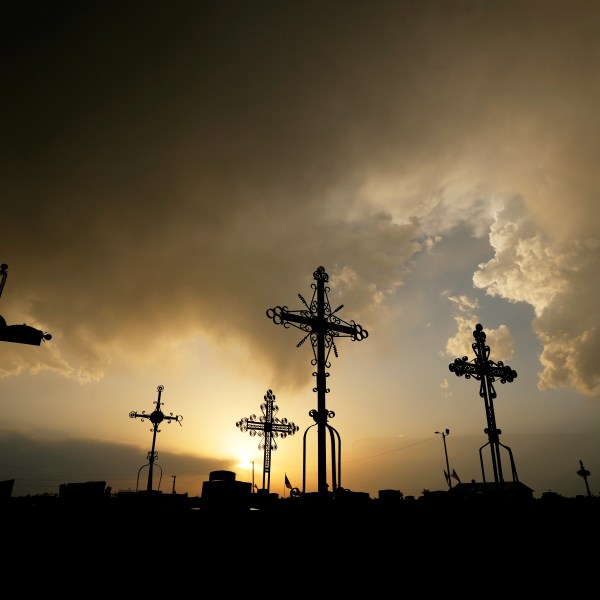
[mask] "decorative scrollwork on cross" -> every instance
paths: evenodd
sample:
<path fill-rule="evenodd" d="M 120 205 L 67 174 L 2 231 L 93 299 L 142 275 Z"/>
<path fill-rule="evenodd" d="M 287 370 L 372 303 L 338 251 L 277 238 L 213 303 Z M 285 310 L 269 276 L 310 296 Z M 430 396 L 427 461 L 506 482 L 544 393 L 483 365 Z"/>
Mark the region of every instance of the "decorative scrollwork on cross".
<path fill-rule="evenodd" d="M 481 382 L 479 394 L 484 400 L 487 423 L 488 427 L 484 431 L 488 436 L 488 443 L 480 448 L 480 456 L 483 480 L 485 484 L 485 474 L 481 452 L 485 445 L 490 445 L 495 482 L 497 486 L 502 486 L 504 482 L 502 472 L 500 453 L 500 445 L 509 451 L 513 481 L 518 481 L 515 465 L 511 449 L 498 442 L 501 431 L 496 425 L 493 401 L 497 396 L 493 383 L 498 379 L 502 384 L 514 382 L 518 374 L 512 368 L 500 361 L 496 362 L 490 360 L 490 348 L 486 343 L 486 335 L 481 324 L 477 324 L 473 334 L 475 342 L 471 344 L 476 357 L 470 361 L 464 355 L 462 359 L 456 358 L 449 366 L 449 370 L 459 377 L 464 375 L 466 380 L 472 378 Z"/>
<path fill-rule="evenodd" d="M 254 414 L 249 417 L 244 417 L 237 422 L 236 426 L 243 432 L 249 431 L 251 437 L 258 435 L 261 439 L 258 448 L 264 451 L 263 485 L 263 489 L 270 490 L 270 480 L 271 452 L 277 450 L 278 446 L 276 440 L 277 437 L 284 439 L 289 435 L 293 435 L 298 431 L 299 427 L 293 422 L 289 422 L 287 418 L 279 418 L 275 416 L 278 412 L 279 408 L 275 403 L 276 398 L 270 388 L 264 396 L 265 403 L 261 403 L 260 407 L 262 414 L 259 418 Z M 268 478 L 265 488 L 265 478 Z"/>
<path fill-rule="evenodd" d="M 311 363 L 314 367 L 320 362 L 319 349 L 319 340 L 323 340 L 325 350 L 324 361 L 326 368 L 330 368 L 329 356 L 332 349 L 335 356 L 340 357 L 335 342 L 335 337 L 350 337 L 352 341 L 361 341 L 368 337 L 368 331 L 353 321 L 345 321 L 336 314 L 343 308 L 343 304 L 332 310 L 328 295 L 330 288 L 324 285 L 330 278 L 321 265 L 312 275 L 318 284 L 312 283 L 313 295 L 309 304 L 299 292 L 298 296 L 305 308 L 293 311 L 286 306 L 278 306 L 267 310 L 267 315 L 276 324 L 280 324 L 287 328 L 292 326 L 306 333 L 297 344 L 297 348 L 301 346 L 310 338 L 313 355 Z M 319 299 L 319 283 L 322 287 L 322 300 Z M 312 375 L 317 376 L 316 372 Z"/>
<path fill-rule="evenodd" d="M 578 475 L 584 479 L 586 487 L 587 495 L 589 497 L 593 496 L 589 487 L 588 478 L 591 474 L 590 471 L 585 468 L 582 460 L 579 461 L 580 467 L 580 468 L 577 472 Z"/>
<path fill-rule="evenodd" d="M 165 415 L 161 409 L 161 396 L 165 386 L 160 385 L 157 387 L 158 395 L 158 399 L 153 403 L 157 406 L 151 414 L 146 414 L 145 410 L 140 413 L 133 411 L 129 413 L 129 418 L 140 418 L 142 422 L 146 419 L 149 419 L 153 426 L 149 431 L 153 432 L 152 447 L 147 455 L 148 461 L 149 471 L 147 487 L 147 491 L 151 493 L 153 486 L 153 470 L 155 462 L 158 457 L 158 453 L 155 449 L 156 441 L 156 435 L 161 431 L 158 427 L 163 421 L 167 421 L 169 424 L 173 421 L 178 422 L 181 427 L 182 416 L 173 414 Z M 144 464 L 140 469 L 143 468 Z M 138 476 L 139 479 L 139 471 Z"/>
<path fill-rule="evenodd" d="M 266 316 L 278 325 L 282 325 L 286 328 L 294 327 L 306 333 L 296 345 L 301 346 L 310 338 L 313 355 L 311 364 L 318 369 L 312 373 L 316 380 L 316 385 L 312 390 L 318 394 L 318 409 L 309 413 L 318 424 L 318 486 L 320 494 L 328 494 L 326 470 L 326 430 L 329 426 L 327 422 L 327 417 L 333 417 L 334 413 L 329 413 L 326 408 L 326 395 L 330 390 L 325 383 L 330 374 L 326 371 L 331 367 L 329 357 L 332 350 L 337 358 L 338 352 L 335 339 L 339 337 L 348 337 L 353 341 L 362 341 L 368 337 L 368 331 L 353 321 L 345 321 L 336 314 L 342 309 L 343 305 L 332 310 L 328 294 L 330 289 L 326 284 L 330 279 L 323 266 L 319 266 L 313 274 L 316 283 L 310 284 L 314 292 L 309 303 L 301 294 L 297 294 L 304 307 L 298 310 L 289 310 L 287 306 L 277 306 L 266 311 Z M 342 478 L 338 472 L 338 479 Z"/>
<path fill-rule="evenodd" d="M 40 346 L 42 341 L 52 340 L 52 335 L 25 324 L 7 325 L 6 320 L 0 314 L 0 341 L 25 344 Z M 4 263 L 0 265 L 0 297 L 2 295 L 8 274 L 8 265 Z"/>

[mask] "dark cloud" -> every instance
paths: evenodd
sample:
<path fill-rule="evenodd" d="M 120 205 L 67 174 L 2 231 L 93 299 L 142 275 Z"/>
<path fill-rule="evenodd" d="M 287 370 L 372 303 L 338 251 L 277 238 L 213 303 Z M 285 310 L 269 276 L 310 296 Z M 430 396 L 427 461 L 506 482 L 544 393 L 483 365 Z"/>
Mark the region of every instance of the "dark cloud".
<path fill-rule="evenodd" d="M 91 481 L 104 481 L 115 492 L 146 488 L 148 476 L 147 450 L 130 445 L 80 439 L 50 439 L 9 430 L 5 430 L 0 433 L 0 451 L 2 458 L 0 466 L 0 480 L 14 479 L 13 496 L 21 496 L 47 493 L 57 494 L 61 484 Z M 229 470 L 235 460 L 224 458 L 220 461 L 216 459 L 162 451 L 155 464 L 153 476 L 153 488 L 168 492 L 172 490 L 174 474 L 176 490 L 188 491 L 189 495 L 201 495 L 202 482 L 208 480 L 210 471 L 222 469 Z"/>

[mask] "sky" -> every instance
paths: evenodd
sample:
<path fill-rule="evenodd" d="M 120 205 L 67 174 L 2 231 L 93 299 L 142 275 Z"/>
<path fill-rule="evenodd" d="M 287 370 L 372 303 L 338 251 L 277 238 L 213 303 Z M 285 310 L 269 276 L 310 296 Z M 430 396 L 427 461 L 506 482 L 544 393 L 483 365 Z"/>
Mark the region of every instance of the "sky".
<path fill-rule="evenodd" d="M 337 339 L 328 370 L 326 404 L 341 441 L 341 487 L 377 498 L 380 489 L 400 490 L 405 496 L 446 489 L 446 460 L 462 482 L 492 480 L 485 409 L 477 380 L 456 376 L 448 367 L 456 358 L 474 360 L 473 331 L 481 323 L 492 359 L 517 371 L 515 381 L 495 384 L 494 408 L 505 480 L 511 480 L 510 451 L 520 480 L 539 497 L 548 490 L 570 497 L 587 493 L 579 462 L 588 470 L 591 494 L 600 494 L 599 228 L 600 84 L 600 6 L 586 0 L 455 1 L 177 1 L 167 3 L 117 2 L 6 2 L 2 11 L 1 262 L 9 265 L 0 310 L 8 325 L 25 323 L 52 335 L 39 346 L 0 343 L 0 480 L 15 479 L 13 496 L 58 492 L 60 484 L 103 480 L 114 492 L 146 488 L 153 424 L 129 414 L 155 411 L 159 385 L 163 413 L 181 418 L 163 422 L 157 435 L 153 489 L 199 496 L 212 470 L 234 470 L 237 480 L 263 485 L 264 457 L 259 438 L 236 426 L 242 418 L 260 414 L 268 389 L 274 394 L 277 416 L 298 426 L 296 434 L 277 438 L 270 465 L 270 491 L 286 497 L 285 475 L 294 487 L 303 488 L 303 443 L 306 439 L 306 492 L 317 490 L 317 439 L 310 411 L 317 408 L 313 355 L 300 330 L 275 324 L 266 311 L 279 305 L 298 311 L 312 296 L 313 273 L 322 265 L 329 277 L 329 300 L 341 318 L 369 331 L 366 340 Z"/>

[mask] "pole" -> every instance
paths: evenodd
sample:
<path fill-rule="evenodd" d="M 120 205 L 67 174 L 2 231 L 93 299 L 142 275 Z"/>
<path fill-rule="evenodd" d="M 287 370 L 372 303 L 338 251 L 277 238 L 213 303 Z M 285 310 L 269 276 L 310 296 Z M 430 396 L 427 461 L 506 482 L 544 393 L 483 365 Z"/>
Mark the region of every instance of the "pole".
<path fill-rule="evenodd" d="M 449 463 L 446 442 L 446 437 L 451 432 L 447 428 L 442 432 L 437 431 L 434 433 L 442 435 L 444 447 L 446 466 L 446 470 L 448 479 L 447 481 L 450 491 L 452 488 L 451 475 L 449 467 Z"/>
<path fill-rule="evenodd" d="M 254 471 L 254 461 L 252 461 L 252 493 L 255 493 L 255 488 Z"/>

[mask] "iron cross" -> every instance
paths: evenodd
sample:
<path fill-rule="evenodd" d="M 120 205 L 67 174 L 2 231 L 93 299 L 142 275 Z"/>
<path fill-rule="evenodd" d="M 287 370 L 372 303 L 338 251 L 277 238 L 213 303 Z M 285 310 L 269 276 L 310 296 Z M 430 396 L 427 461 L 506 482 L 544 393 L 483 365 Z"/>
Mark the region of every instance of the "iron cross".
<path fill-rule="evenodd" d="M 577 474 L 583 478 L 585 482 L 587 492 L 587 496 L 591 498 L 592 494 L 590 490 L 588 482 L 588 478 L 591 474 L 590 471 L 585 468 L 583 463 L 581 459 L 579 462 L 581 468 L 577 471 Z"/>
<path fill-rule="evenodd" d="M 259 449 L 264 449 L 263 481 L 262 488 L 269 493 L 270 489 L 270 478 L 271 452 L 277 449 L 276 438 L 280 436 L 283 439 L 289 435 L 293 435 L 300 429 L 292 422 L 288 422 L 287 418 L 279 419 L 276 415 L 280 408 L 274 403 L 276 398 L 270 388 L 264 396 L 265 402 L 260 405 L 261 410 L 263 414 L 258 420 L 254 413 L 249 418 L 244 417 L 235 424 L 242 432 L 249 431 L 251 436 L 259 435 L 262 439 L 259 445 Z M 265 477 L 268 476 L 266 488 L 265 485 Z"/>
<path fill-rule="evenodd" d="M 147 487 L 147 491 L 151 492 L 153 488 L 153 471 L 154 463 L 157 458 L 158 454 L 155 448 L 157 432 L 160 432 L 159 425 L 165 420 L 170 424 L 171 421 L 176 421 L 181 425 L 182 416 L 171 413 L 168 417 L 161 410 L 161 396 L 165 386 L 160 385 L 157 387 L 158 397 L 155 403 L 157 408 L 149 415 L 144 412 L 140 413 L 133 411 L 129 413 L 130 418 L 135 418 L 140 417 L 143 422 L 147 417 L 153 425 L 152 431 L 153 433 L 152 446 L 151 450 L 148 454 L 149 467 L 149 471 Z"/>
<path fill-rule="evenodd" d="M 298 296 L 304 305 L 303 309 L 292 311 L 286 306 L 277 306 L 266 311 L 267 316 L 276 324 L 289 328 L 291 325 L 307 333 L 296 346 L 299 347 L 310 337 L 314 357 L 312 364 L 317 366 L 317 371 L 312 374 L 318 379 L 314 390 L 318 396 L 318 408 L 309 412 L 317 424 L 318 438 L 318 491 L 321 496 L 328 494 L 326 451 L 326 434 L 328 418 L 333 415 L 326 410 L 326 394 L 330 391 L 326 386 L 327 370 L 330 366 L 329 357 L 332 348 L 337 358 L 338 354 L 335 342 L 335 337 L 349 337 L 354 341 L 360 341 L 368 337 L 368 332 L 353 321 L 347 322 L 336 315 L 343 305 L 332 311 L 328 296 L 329 287 L 325 285 L 330 279 L 323 266 L 319 266 L 313 274 L 316 283 L 312 283 L 313 295 L 309 305 L 300 293 Z"/>
<path fill-rule="evenodd" d="M 500 454 L 500 445 L 508 450 L 511 462 L 513 481 L 518 481 L 511 449 L 500 443 L 499 438 L 501 430 L 497 429 L 494 411 L 493 400 L 497 395 L 493 385 L 495 380 L 499 379 L 502 384 L 512 382 L 517 377 L 517 373 L 512 368 L 500 361 L 496 362 L 489 360 L 490 348 L 486 343 L 486 335 L 481 324 L 477 324 L 473 335 L 475 342 L 471 344 L 476 356 L 470 363 L 467 357 L 457 358 L 449 366 L 449 370 L 459 376 L 465 375 L 465 379 L 473 378 L 480 381 L 480 395 L 484 400 L 487 423 L 487 427 L 484 431 L 488 436 L 496 486 L 504 484 L 503 479 Z M 480 456 L 483 480 L 485 484 L 485 474 L 480 450 Z"/>
<path fill-rule="evenodd" d="M 5 320 L 0 314 L 0 341 L 26 344 L 39 346 L 43 340 L 50 340 L 52 335 L 39 330 L 25 324 L 7 325 Z M 0 296 L 1 296 L 5 285 L 8 273 L 8 265 L 4 263 L 0 265 Z"/>

